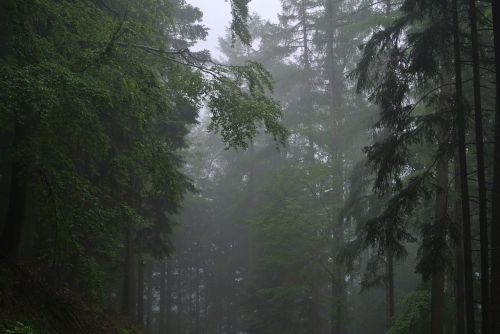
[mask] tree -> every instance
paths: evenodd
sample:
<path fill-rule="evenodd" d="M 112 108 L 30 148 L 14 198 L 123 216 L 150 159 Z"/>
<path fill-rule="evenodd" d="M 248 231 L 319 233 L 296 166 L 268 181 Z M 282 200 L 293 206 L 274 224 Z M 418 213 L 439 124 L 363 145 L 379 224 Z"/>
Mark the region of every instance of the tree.
<path fill-rule="evenodd" d="M 500 60 L 500 28 L 499 24 L 500 20 L 500 7 L 497 3 L 492 2 L 493 29 L 496 75 L 496 90 L 495 119 L 495 131 L 494 164 L 493 189 L 491 233 L 491 319 L 492 323 L 491 332 L 494 333 L 500 330 L 500 238 L 500 171 L 500 84 L 500 70 L 498 72 Z"/>
<path fill-rule="evenodd" d="M 376 126 L 388 130 L 388 136 L 381 143 L 376 143 L 367 149 L 368 159 L 378 175 L 374 185 L 382 194 L 388 190 L 397 191 L 383 216 L 402 221 L 413 211 L 421 198 L 429 198 L 430 176 L 435 172 L 436 188 L 434 225 L 423 226 L 422 261 L 418 268 L 425 277 L 432 277 L 431 333 L 439 333 L 443 332 L 444 314 L 444 278 L 447 261 L 447 237 L 449 233 L 447 219 L 448 163 L 450 157 L 451 143 L 449 129 L 449 105 L 447 101 L 450 95 L 447 85 L 449 85 L 449 71 L 444 64 L 447 57 L 447 50 L 441 46 L 450 44 L 451 38 L 450 21 L 446 3 L 432 4 L 412 2 L 405 2 L 401 8 L 403 16 L 388 27 L 374 34 L 365 47 L 364 54 L 357 70 L 358 86 L 361 91 L 370 91 L 370 98 L 381 107 L 381 117 Z M 402 175 L 408 174 L 403 170 L 412 171 L 411 146 L 422 142 L 427 137 L 432 143 L 436 143 L 434 155 L 421 172 L 403 182 Z M 419 107 L 420 102 L 426 102 L 429 107 L 434 107 L 437 112 L 424 115 Z M 431 23 L 422 25 L 422 18 L 426 18 L 437 16 Z M 434 44 L 439 42 L 429 49 L 430 35 Z M 402 46 L 399 40 L 404 38 L 408 43 Z M 415 100 L 412 95 L 416 89 L 418 94 Z"/>
<path fill-rule="evenodd" d="M 185 48 L 206 35 L 206 29 L 200 25 L 201 12 L 180 0 L 158 4 L 154 1 L 64 1 L 56 3 L 44 1 L 6 1 L 1 4 L 2 21 L 0 71 L 0 132 L 7 145 L 2 154 L 2 191 L 6 190 L 6 213 L 1 216 L 0 254 L 15 263 L 37 260 L 40 269 L 47 272 L 56 285 L 66 281 L 71 287 L 101 301 L 109 295 L 113 305 L 135 319 L 143 284 L 139 284 L 138 258 L 145 254 L 159 258 L 172 251 L 168 240 L 173 224 L 172 215 L 176 214 L 187 191 L 194 190 L 191 182 L 182 171 L 183 162 L 180 151 L 187 146 L 185 139 L 204 100 L 211 109 L 211 130 L 220 132 L 228 147 L 245 147 L 261 126 L 278 141 L 285 141 L 287 132 L 280 122 L 281 108 L 270 96 L 272 79 L 262 66 L 254 62 L 238 66 L 215 64 L 206 53 L 193 53 Z M 240 22 L 232 28 L 236 35 L 245 37 L 246 1 L 235 1 L 233 15 Z M 118 272 L 117 268 L 123 268 L 123 289 L 116 289 Z"/>
<path fill-rule="evenodd" d="M 461 196 L 461 214 L 462 236 L 463 247 L 458 255 L 459 259 L 463 257 L 463 272 L 458 272 L 458 275 L 463 275 L 464 279 L 464 292 L 465 296 L 464 301 L 465 307 L 459 302 L 457 314 L 465 312 L 466 324 L 466 329 L 469 334 L 474 332 L 473 288 L 472 283 L 472 262 L 470 209 L 468 180 L 467 176 L 466 137 L 466 128 L 464 104 L 463 98 L 462 77 L 461 54 L 458 1 L 454 0 L 452 3 L 453 17 L 454 62 L 455 68 L 455 98 L 457 138 L 458 163 L 458 167 L 460 175 L 458 183 L 460 184 Z M 463 330 L 464 319 L 458 318 L 458 328 Z M 459 298 L 457 293 L 457 300 Z"/>
<path fill-rule="evenodd" d="M 489 247 L 487 219 L 487 198 L 485 172 L 483 133 L 481 86 L 479 56 L 479 47 L 476 12 L 476 4 L 475 0 L 469 0 L 469 13 L 471 30 L 473 77 L 475 120 L 476 149 L 479 202 L 480 243 L 481 251 L 481 295 L 482 333 L 489 333 L 490 327 L 489 315 L 490 284 L 489 279 L 490 275 L 489 270 Z"/>

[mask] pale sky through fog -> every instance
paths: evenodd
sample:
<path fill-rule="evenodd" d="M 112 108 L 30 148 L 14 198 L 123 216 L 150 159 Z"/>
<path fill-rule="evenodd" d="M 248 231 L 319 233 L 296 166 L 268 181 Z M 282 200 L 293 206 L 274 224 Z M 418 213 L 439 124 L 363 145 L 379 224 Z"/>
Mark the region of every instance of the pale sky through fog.
<path fill-rule="evenodd" d="M 229 27 L 231 19 L 230 5 L 229 1 L 223 0 L 187 0 L 185 1 L 201 9 L 204 14 L 203 24 L 210 29 L 206 41 L 199 42 L 195 48 L 196 49 L 207 49 L 211 51 L 212 55 L 217 58 L 221 55 L 218 49 L 218 37 L 225 35 L 225 28 Z M 277 15 L 281 9 L 280 0 L 252 0 L 249 5 L 250 11 L 251 13 L 256 12 L 264 19 L 268 19 L 275 22 L 277 21 Z"/>

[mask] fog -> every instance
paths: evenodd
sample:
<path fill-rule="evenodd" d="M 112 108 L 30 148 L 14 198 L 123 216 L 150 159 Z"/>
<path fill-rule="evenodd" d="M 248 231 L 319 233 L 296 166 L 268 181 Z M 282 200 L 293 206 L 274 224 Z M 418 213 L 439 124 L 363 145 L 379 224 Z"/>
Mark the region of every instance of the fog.
<path fill-rule="evenodd" d="M 206 40 L 198 42 L 196 46 L 197 49 L 208 49 L 217 58 L 221 56 L 218 44 L 218 37 L 224 37 L 226 30 L 229 26 L 231 21 L 230 3 L 225 0 L 188 0 L 187 2 L 199 8 L 203 11 L 203 24 L 210 29 Z M 277 21 L 277 16 L 281 7 L 280 0 L 252 0 L 249 5 L 250 12 L 258 14 L 261 18 L 273 21 Z"/>
<path fill-rule="evenodd" d="M 444 334 L 500 334 L 500 125 L 500 51 L 493 43 L 500 40 L 500 13 L 490 2 L 445 0 L 38 0 L 0 0 L 0 333 L 21 334 Z"/>

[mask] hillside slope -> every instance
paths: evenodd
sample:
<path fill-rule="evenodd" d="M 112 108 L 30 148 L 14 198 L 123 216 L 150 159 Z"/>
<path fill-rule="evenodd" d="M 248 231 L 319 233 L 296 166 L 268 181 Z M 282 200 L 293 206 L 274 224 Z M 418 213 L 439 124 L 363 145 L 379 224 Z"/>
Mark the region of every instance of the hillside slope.
<path fill-rule="evenodd" d="M 35 273 L 28 269 L 12 265 L 0 260 L 0 333 L 8 333 L 65 334 L 69 333 L 76 334 L 84 333 L 99 334 L 132 334 L 141 332 L 122 318 L 98 307 L 89 305 L 69 289 L 57 289 L 51 286 Z"/>

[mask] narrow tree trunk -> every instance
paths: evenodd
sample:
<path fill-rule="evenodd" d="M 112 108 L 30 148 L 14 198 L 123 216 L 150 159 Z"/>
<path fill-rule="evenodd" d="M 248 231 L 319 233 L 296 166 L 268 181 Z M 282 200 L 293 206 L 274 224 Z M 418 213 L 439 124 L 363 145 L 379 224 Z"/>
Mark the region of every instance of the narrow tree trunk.
<path fill-rule="evenodd" d="M 253 141 L 251 141 L 249 149 L 250 156 L 249 181 L 249 185 L 248 189 L 250 197 L 249 206 L 250 210 L 249 214 L 251 218 L 256 211 L 255 180 L 255 146 Z M 255 269 L 255 260 L 256 256 L 255 237 L 254 232 L 249 225 L 247 228 L 248 237 L 247 238 L 247 280 L 250 281 L 252 280 Z"/>
<path fill-rule="evenodd" d="M 491 231 L 491 323 L 491 334 L 500 333 L 500 4 L 496 1 L 492 1 L 493 23 L 493 29 L 495 52 L 496 78 L 496 97 L 495 120 L 495 135 L 494 158 L 493 193 Z"/>
<path fill-rule="evenodd" d="M 304 68 L 309 72 L 311 64 L 310 63 L 310 59 L 308 42 L 307 23 L 307 15 L 306 0 L 302 0 L 301 5 L 300 13 L 301 17 L 300 19 L 302 24 L 303 52 L 304 64 Z M 308 78 L 310 74 L 310 73 L 307 73 Z"/>
<path fill-rule="evenodd" d="M 124 269 L 124 281 L 123 294 L 122 313 L 131 319 L 136 319 L 137 291 L 137 262 L 136 251 L 134 245 L 135 234 L 132 227 L 128 226 L 126 229 L 126 249 Z"/>
<path fill-rule="evenodd" d="M 475 0 L 469 0 L 469 11 L 471 27 L 472 54 L 473 66 L 473 80 L 475 119 L 476 150 L 479 200 L 479 213 L 480 235 L 481 273 L 481 294 L 482 334 L 489 334 L 489 287 L 489 250 L 487 218 L 487 197 L 485 173 L 483 133 L 480 79 L 479 48 Z"/>
<path fill-rule="evenodd" d="M 464 277 L 464 267 L 463 246 L 463 242 L 462 238 L 458 238 L 455 242 L 454 250 L 455 262 L 454 292 L 455 296 L 456 318 L 456 334 L 465 334 L 465 300 Z M 455 177 L 454 186 L 456 192 L 460 193 L 460 170 L 458 152 L 457 152 L 454 165 L 454 173 Z M 455 222 L 462 230 L 462 218 L 460 213 L 461 205 L 460 199 L 457 199 L 454 204 Z"/>
<path fill-rule="evenodd" d="M 177 331 L 178 333 L 182 333 L 182 328 L 183 302 L 182 281 L 182 265 L 181 256 L 179 253 L 177 256 Z"/>
<path fill-rule="evenodd" d="M 455 81 L 455 87 L 456 120 L 459 164 L 461 197 L 462 219 L 462 235 L 463 241 L 464 271 L 465 306 L 466 332 L 472 334 L 475 332 L 474 318 L 472 272 L 471 228 L 469 195 L 467 171 L 465 120 L 465 114 L 463 106 L 463 97 L 462 78 L 460 40 L 458 12 L 458 0 L 452 0 L 454 47 Z"/>
<path fill-rule="evenodd" d="M 232 334 L 233 324 L 233 310 L 231 306 L 231 301 L 228 299 L 226 299 L 225 308 L 226 312 L 225 313 L 225 317 L 226 323 L 225 328 L 226 326 L 224 333 L 231 334 Z"/>
<path fill-rule="evenodd" d="M 337 294 L 336 292 L 338 283 L 336 277 L 337 276 L 333 273 L 332 272 L 331 278 L 331 282 L 330 311 L 330 334 L 336 334 L 338 333 L 338 329 L 336 326 L 337 323 L 336 314 L 334 311 L 336 306 L 336 298 Z M 332 250 L 332 255 L 334 252 L 334 250 Z"/>
<path fill-rule="evenodd" d="M 332 140 L 335 140 L 336 133 L 338 126 L 338 122 L 336 112 L 341 104 L 342 92 L 340 88 L 340 83 L 343 77 L 337 78 L 337 66 L 335 60 L 335 36 L 336 12 L 338 8 L 337 0 L 328 0 L 326 3 L 327 27 L 327 48 L 326 69 L 328 76 L 329 102 L 330 113 L 333 124 L 333 136 Z M 331 145 L 335 145 L 336 143 L 332 141 Z M 339 87 L 336 86 L 337 82 Z"/>
<path fill-rule="evenodd" d="M 312 283 L 311 296 L 312 297 L 311 302 L 311 334 L 321 334 L 322 332 L 321 306 L 320 293 L 320 289 L 321 287 L 317 278 L 318 274 L 317 271 L 314 275 Z"/>
<path fill-rule="evenodd" d="M 167 274 L 167 278 L 165 298 L 166 298 L 165 307 L 165 321 L 166 333 L 173 333 L 172 315 L 171 311 L 172 307 L 172 301 L 173 279 L 173 271 L 172 258 L 167 259 L 167 268 L 166 266 Z"/>
<path fill-rule="evenodd" d="M 0 166 L 0 237 L 3 230 L 6 225 L 8 210 L 9 202 L 9 198 L 11 190 L 12 171 L 13 167 L 12 160 L 8 153 L 2 151 L 7 151 L 7 149 L 0 149 L 0 161 L 2 162 Z M 6 136 L 0 134 L 0 141 L 3 143 L 8 143 Z"/>
<path fill-rule="evenodd" d="M 330 152 L 332 164 L 332 169 L 335 176 L 334 184 L 331 186 L 336 190 L 337 200 L 338 204 L 343 202 L 343 174 L 342 157 L 337 144 L 337 131 L 339 127 L 339 123 L 337 111 L 341 104 L 341 99 L 342 95 L 340 85 L 336 85 L 341 81 L 336 77 L 337 70 L 335 60 L 335 34 L 336 12 L 338 8 L 336 0 L 328 0 L 326 3 L 327 27 L 327 47 L 326 68 L 328 80 L 330 121 L 332 125 L 332 132 L 330 142 Z M 345 294 L 344 270 L 341 261 L 333 261 L 333 268 L 332 283 L 330 331 L 331 334 L 341 334 L 343 325 Z M 338 219 L 332 217 L 332 258 L 337 258 L 337 254 L 343 243 L 343 217 L 339 215 Z"/>
<path fill-rule="evenodd" d="M 431 323 L 431 334 L 443 334 L 444 330 L 445 314 L 444 310 L 445 306 L 444 302 L 445 292 L 445 254 L 447 247 L 447 239 L 448 235 L 447 222 L 449 180 L 449 156 L 448 152 L 450 143 L 449 135 L 449 131 L 445 126 L 440 126 L 436 130 L 437 133 L 438 147 L 436 166 L 436 188 L 435 211 L 434 223 L 432 227 L 432 240 L 434 251 L 434 257 L 431 270 L 431 313 L 430 317 Z M 442 83 L 449 83 L 451 80 L 451 73 L 446 64 L 447 59 L 443 59 L 442 74 Z M 451 92 L 448 86 L 441 89 L 441 94 L 443 101 L 448 99 Z M 447 105 L 443 103 L 444 108 Z"/>
<path fill-rule="evenodd" d="M 164 334 L 168 333 L 166 330 L 165 321 L 166 311 L 165 313 L 166 299 L 166 276 L 165 278 L 166 268 L 165 261 L 166 260 L 162 259 L 159 266 L 160 274 L 160 280 L 159 284 L 160 288 L 159 311 L 158 328 L 160 334 Z"/>
<path fill-rule="evenodd" d="M 24 164 L 20 161 L 15 160 L 12 164 L 9 194 L 8 196 L 9 202 L 7 208 L 7 215 L 6 220 L 0 235 L 0 255 L 6 259 L 13 262 L 17 262 L 20 248 L 26 209 L 27 189 L 27 177 Z M 23 125 L 20 120 L 16 119 L 12 147 L 16 147 L 21 144 L 25 136 L 25 131 Z"/>
<path fill-rule="evenodd" d="M 144 264 L 142 259 L 138 259 L 138 282 L 137 293 L 138 291 L 137 298 L 137 313 L 138 317 L 137 319 L 140 326 L 144 326 L 144 293 L 145 289 L 144 282 Z"/>
<path fill-rule="evenodd" d="M 187 264 L 186 262 L 186 267 L 184 281 L 186 285 L 186 294 L 187 318 L 187 329 L 188 333 L 192 333 L 193 318 L 193 309 L 194 311 L 193 304 L 193 299 L 192 297 L 193 293 L 192 288 L 193 290 L 192 283 L 191 267 L 188 262 Z"/>
<path fill-rule="evenodd" d="M 7 212 L 7 217 L 6 222 L 0 237 L 0 255 L 13 262 L 17 262 L 19 253 L 26 209 L 27 188 L 26 179 L 23 169 L 18 163 L 14 163 L 11 175 L 9 202 Z"/>
<path fill-rule="evenodd" d="M 442 154 L 438 159 L 436 180 L 437 184 L 436 195 L 436 210 L 434 228 L 434 238 L 433 242 L 437 244 L 438 249 L 443 252 L 446 247 L 446 229 L 447 209 L 448 187 L 448 163 L 449 159 L 446 154 Z M 438 261 L 433 265 L 432 272 L 431 301 L 431 334 L 442 334 L 444 322 L 444 292 L 445 278 L 444 263 Z M 442 138 L 439 146 L 447 145 L 446 140 L 446 133 L 442 133 Z M 442 254 L 437 255 L 440 258 Z M 443 128 L 441 131 L 445 131 Z"/>
<path fill-rule="evenodd" d="M 303 102 L 303 106 L 304 110 L 302 112 L 306 115 L 312 113 L 313 109 L 310 97 L 312 89 L 311 66 L 310 52 L 308 36 L 307 7 L 307 0 L 301 0 L 299 17 L 301 27 L 302 37 L 302 54 L 304 71 L 305 75 L 304 86 L 305 99 Z M 314 141 L 311 135 L 311 130 L 307 135 L 308 145 L 307 160 L 312 163 L 315 158 L 315 152 Z M 310 116 L 304 120 L 309 127 L 312 130 L 312 117 Z"/>
<path fill-rule="evenodd" d="M 389 329 L 391 325 L 395 312 L 395 306 L 394 283 L 394 257 L 393 253 L 389 251 L 386 260 L 386 308 L 387 306 L 386 315 L 386 328 Z"/>
<path fill-rule="evenodd" d="M 152 313 L 153 301 L 153 292 L 152 269 L 152 265 L 148 264 L 146 272 L 146 282 L 147 286 L 146 299 L 146 308 L 145 312 L 146 320 L 146 333 L 148 334 L 152 334 L 153 330 L 152 329 L 152 322 L 153 317 Z"/>
<path fill-rule="evenodd" d="M 394 253 L 389 249 L 387 250 L 386 275 L 387 279 L 386 292 L 386 302 L 387 306 L 386 315 L 386 327 L 388 330 L 391 326 L 395 313 L 395 303 L 394 280 Z M 392 5 L 391 0 L 385 0 L 385 14 L 388 18 L 392 11 Z"/>
<path fill-rule="evenodd" d="M 336 322 L 334 327 L 335 329 L 335 333 L 339 334 L 343 334 L 343 324 L 344 312 L 343 308 L 345 303 L 344 302 L 345 283 L 344 280 L 344 273 L 342 264 L 338 262 L 337 267 L 336 273 L 337 279 L 336 278 L 337 283 L 336 296 L 335 295 L 336 305 L 335 312 L 336 318 Z"/>
<path fill-rule="evenodd" d="M 200 269 L 199 265 L 196 266 L 195 285 L 195 334 L 200 334 Z"/>

